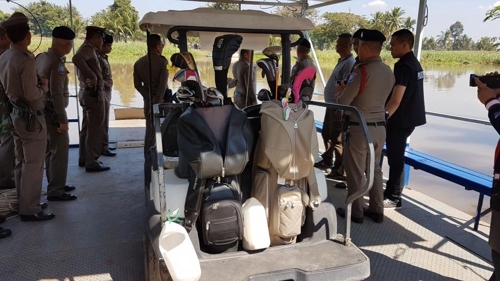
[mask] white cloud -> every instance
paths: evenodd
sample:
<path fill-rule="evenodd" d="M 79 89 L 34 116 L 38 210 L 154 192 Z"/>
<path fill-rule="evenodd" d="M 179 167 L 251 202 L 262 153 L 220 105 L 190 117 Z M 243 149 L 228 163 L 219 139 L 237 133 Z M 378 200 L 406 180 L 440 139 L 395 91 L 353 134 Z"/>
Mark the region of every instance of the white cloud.
<path fill-rule="evenodd" d="M 495 7 L 500 6 L 500 1 L 496 1 L 493 5 L 488 6 L 488 9 L 491 9 Z M 481 5 L 480 7 L 482 7 Z"/>
<path fill-rule="evenodd" d="M 485 9 L 485 7 L 481 5 L 477 8 L 480 9 Z"/>
<path fill-rule="evenodd" d="M 372 7 L 386 7 L 387 5 L 385 1 L 379 0 L 374 0 L 376 1 L 369 2 L 369 3 L 362 6 L 363 8 Z M 499 3 L 500 6 L 500 1 L 498 1 Z"/>

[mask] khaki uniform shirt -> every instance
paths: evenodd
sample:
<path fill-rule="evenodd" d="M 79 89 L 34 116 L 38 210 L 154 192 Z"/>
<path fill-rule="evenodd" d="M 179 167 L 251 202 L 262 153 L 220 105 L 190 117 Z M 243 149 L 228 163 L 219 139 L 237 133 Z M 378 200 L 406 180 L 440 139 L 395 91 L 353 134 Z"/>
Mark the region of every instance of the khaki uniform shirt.
<path fill-rule="evenodd" d="M 140 58 L 134 65 L 133 78 L 134 76 L 134 86 L 136 89 L 143 97 L 145 101 L 145 106 L 148 107 L 149 105 L 149 90 L 151 87 L 151 94 L 153 98 L 154 103 L 158 101 L 163 98 L 165 93 L 168 88 L 168 72 L 167 68 L 168 62 L 166 58 L 160 55 L 156 54 L 151 54 L 152 60 L 151 64 L 152 76 L 152 85 L 149 85 L 149 75 L 148 77 L 149 70 L 148 63 L 148 59 L 147 55 Z"/>
<path fill-rule="evenodd" d="M 85 42 L 82 45 L 72 58 L 72 60 L 77 69 L 78 80 L 80 81 L 80 87 L 83 89 L 88 89 L 87 83 L 86 80 L 88 79 L 92 80 L 97 81 L 96 88 L 94 89 L 89 89 L 90 90 L 104 91 L 104 83 L 102 71 L 97 55 L 96 49 L 89 43 Z"/>
<path fill-rule="evenodd" d="M 15 103 L 19 98 L 34 110 L 43 110 L 45 106 L 44 99 L 44 94 L 48 91 L 47 87 L 39 87 L 34 55 L 29 51 L 21 48 L 16 45 L 11 45 L 10 49 L 4 52 L 0 57 L 0 80 L 4 87 L 7 95 L 10 101 Z"/>
<path fill-rule="evenodd" d="M 353 73 L 349 77 L 347 86 L 337 99 L 337 103 L 356 107 L 362 112 L 365 118 L 366 122 L 376 122 L 385 121 L 385 103 L 394 86 L 395 80 L 394 75 L 389 66 L 383 63 L 380 57 L 376 57 L 364 62 L 360 62 L 355 65 Z M 351 112 L 347 112 L 351 118 L 351 121 L 358 122 L 354 117 Z"/>
<path fill-rule="evenodd" d="M 52 102 L 56 114 L 59 122 L 67 125 L 68 121 L 66 110 L 69 103 L 69 95 L 68 82 L 69 84 L 68 75 L 69 72 L 65 65 L 66 60 L 65 56 L 58 54 L 56 50 L 50 48 L 48 51 L 37 56 L 36 61 L 37 71 L 41 76 L 46 77 L 49 81 L 49 91 L 46 96 L 46 100 Z"/>
<path fill-rule="evenodd" d="M 99 54 L 98 52 L 98 57 L 102 71 L 103 78 L 104 82 L 105 82 L 109 85 L 109 89 L 107 90 L 111 91 L 112 86 L 113 88 L 113 83 L 112 74 L 110 66 L 108 59 L 108 55 L 104 54 Z"/>
<path fill-rule="evenodd" d="M 9 136 L 12 132 L 13 128 L 9 110 L 9 99 L 6 94 L 5 90 L 2 84 L 0 82 L 0 137 Z M 0 50 L 0 56 L 4 51 L 6 50 Z"/>
<path fill-rule="evenodd" d="M 248 74 L 249 76 L 250 67 L 249 63 L 243 60 L 238 60 L 232 67 L 233 76 L 236 81 L 236 87 L 235 91 L 245 96 L 248 94 L 250 95 L 255 95 L 255 72 L 253 72 L 250 81 L 250 85 L 248 88 L 249 92 L 247 94 Z"/>

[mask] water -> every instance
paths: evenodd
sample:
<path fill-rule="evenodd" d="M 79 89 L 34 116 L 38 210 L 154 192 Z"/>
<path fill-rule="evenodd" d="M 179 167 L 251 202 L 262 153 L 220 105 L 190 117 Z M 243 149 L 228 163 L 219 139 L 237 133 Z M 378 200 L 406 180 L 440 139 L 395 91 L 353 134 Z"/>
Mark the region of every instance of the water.
<path fill-rule="evenodd" d="M 492 127 L 428 116 L 426 125 L 417 128 L 411 138 L 411 146 L 417 150 L 456 164 L 487 174 L 492 174 L 493 152 L 499 137 Z M 496 70 L 494 66 L 475 66 L 461 65 L 459 66 L 424 66 L 425 72 L 425 94 L 427 111 L 436 112 L 473 118 L 487 120 L 487 112 L 482 104 L 477 100 L 476 89 L 468 87 L 470 73 L 482 74 Z M 411 170 L 410 187 L 426 194 L 467 213 L 474 215 L 477 204 L 478 193 L 471 191 L 465 191 L 463 187 L 456 185 L 422 172 Z M 143 100 L 139 93 L 135 91 L 133 83 L 133 64 L 111 64 L 114 81 L 114 87 L 111 103 L 114 108 L 123 107 L 143 107 Z M 214 75 L 209 62 L 198 63 L 204 85 L 214 86 Z M 71 143 L 78 143 L 77 127 L 74 122 L 71 126 Z M 72 99 L 68 110 L 70 118 L 76 118 L 76 100 Z M 258 73 L 258 90 L 268 86 Z M 323 120 L 323 110 L 315 109 L 316 119 Z M 327 80 L 333 69 L 327 67 L 322 70 Z M 318 77 L 316 91 L 322 94 L 323 88 Z M 74 76 L 70 75 L 70 83 L 74 90 Z M 485 197 L 485 208 L 489 206 L 489 197 Z M 170 87 L 176 87 L 180 84 L 170 82 Z M 112 109 L 110 119 L 114 120 L 114 113 Z M 384 167 L 384 175 L 388 174 L 387 167 Z M 315 96 L 317 100 L 322 100 L 322 96 Z M 68 69 L 73 73 L 72 64 Z"/>

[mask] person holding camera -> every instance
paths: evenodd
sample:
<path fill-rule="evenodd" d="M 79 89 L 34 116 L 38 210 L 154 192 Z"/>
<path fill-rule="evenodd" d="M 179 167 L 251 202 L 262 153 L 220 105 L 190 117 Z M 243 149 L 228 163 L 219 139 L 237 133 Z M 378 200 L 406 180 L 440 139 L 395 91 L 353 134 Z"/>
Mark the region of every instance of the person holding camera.
<path fill-rule="evenodd" d="M 490 205 L 492 211 L 489 240 L 489 244 L 492 249 L 492 258 L 494 269 L 494 271 L 489 281 L 500 281 L 500 156 L 500 138 L 495 151 L 494 160 L 494 166 L 493 189 L 492 189 Z M 488 116 L 491 123 L 500 136 L 500 89 L 491 89 L 486 84 L 482 83 L 478 77 L 474 78 L 474 79 L 478 87 L 478 91 L 477 93 L 479 101 L 484 104 L 488 112 Z M 498 75 L 498 73 L 494 73 L 494 75 Z"/>

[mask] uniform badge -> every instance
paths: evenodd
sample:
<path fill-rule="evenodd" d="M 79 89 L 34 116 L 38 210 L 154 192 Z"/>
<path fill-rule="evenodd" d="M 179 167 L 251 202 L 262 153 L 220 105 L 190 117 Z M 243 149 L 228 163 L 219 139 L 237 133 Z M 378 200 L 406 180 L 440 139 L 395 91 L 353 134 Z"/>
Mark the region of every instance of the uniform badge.
<path fill-rule="evenodd" d="M 352 72 L 349 77 L 347 83 L 351 83 L 354 82 L 355 76 L 356 78 L 356 73 Z"/>
<path fill-rule="evenodd" d="M 60 74 L 64 74 L 66 73 L 66 69 L 64 64 L 62 63 L 61 62 L 58 66 L 58 71 Z"/>

